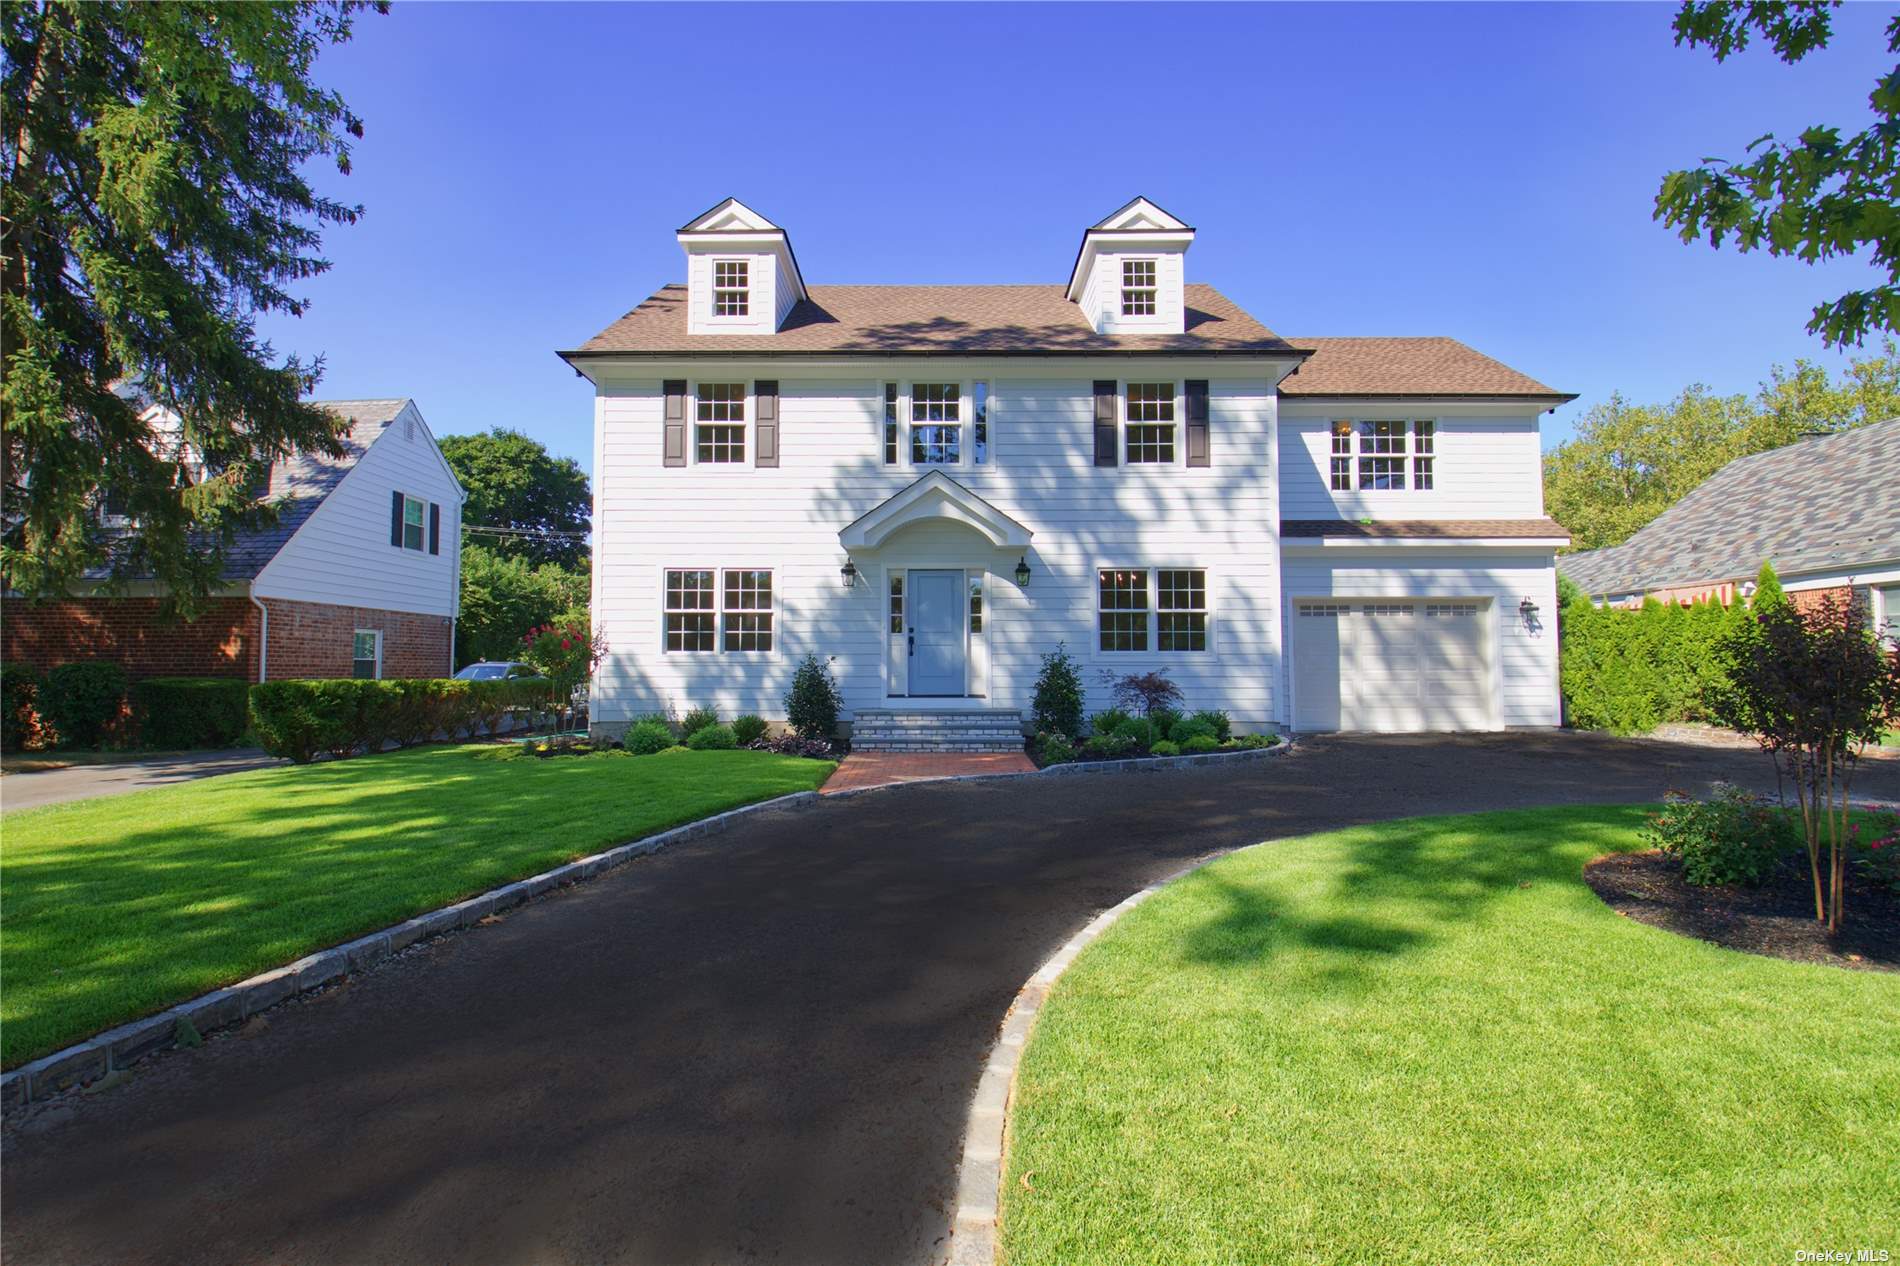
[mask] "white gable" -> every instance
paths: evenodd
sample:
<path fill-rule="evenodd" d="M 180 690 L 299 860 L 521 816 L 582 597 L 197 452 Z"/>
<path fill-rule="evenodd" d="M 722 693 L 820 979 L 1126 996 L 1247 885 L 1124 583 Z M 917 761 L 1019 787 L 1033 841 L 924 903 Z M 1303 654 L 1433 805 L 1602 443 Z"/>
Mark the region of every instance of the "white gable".
<path fill-rule="evenodd" d="M 783 232 L 779 227 L 734 198 L 728 198 L 681 229 L 681 233 L 710 232 Z"/>
<path fill-rule="evenodd" d="M 1096 225 L 1095 229 L 1104 231 L 1157 230 L 1194 232 L 1187 225 L 1144 197 L 1137 198 Z"/>

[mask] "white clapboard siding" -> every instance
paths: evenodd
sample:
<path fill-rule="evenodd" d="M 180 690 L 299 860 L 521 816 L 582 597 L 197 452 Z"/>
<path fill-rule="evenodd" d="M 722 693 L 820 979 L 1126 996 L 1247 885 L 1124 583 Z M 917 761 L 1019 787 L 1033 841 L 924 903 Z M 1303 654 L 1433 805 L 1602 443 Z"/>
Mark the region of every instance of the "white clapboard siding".
<path fill-rule="evenodd" d="M 413 401 L 382 432 L 321 504 L 257 577 L 252 589 L 260 597 L 447 616 L 457 614 L 461 493 Z M 398 490 L 441 506 L 440 554 L 432 555 L 424 551 L 404 549 L 390 545 L 392 492 Z"/>
<path fill-rule="evenodd" d="M 1297 617 L 1293 613 L 1302 599 L 1338 597 L 1353 598 L 1489 599 L 1493 607 L 1494 654 L 1499 686 L 1497 721 L 1502 726 L 1552 726 L 1560 723 L 1557 677 L 1557 640 L 1554 556 L 1548 551 L 1467 548 L 1423 551 L 1416 547 L 1356 547 L 1328 551 L 1338 556 L 1321 558 L 1290 550 L 1283 567 L 1284 601 L 1289 626 Z M 1539 608 L 1534 621 L 1526 621 L 1519 608 L 1526 597 Z M 1292 654 L 1298 655 L 1297 630 L 1291 630 Z M 1291 673 L 1283 673 L 1282 684 L 1291 683 Z"/>
<path fill-rule="evenodd" d="M 1264 364 L 1246 378 L 1230 367 L 1110 363 L 1057 373 L 1032 363 L 868 367 L 862 373 L 784 365 L 678 369 L 683 378 L 779 379 L 781 466 L 662 467 L 662 380 L 676 371 L 602 385 L 598 411 L 596 623 L 610 645 L 593 693 L 596 720 L 611 726 L 650 711 L 706 705 L 779 717 L 793 666 L 808 652 L 831 658 L 851 708 L 883 704 L 889 648 L 885 568 L 942 565 L 987 571 L 985 645 L 991 705 L 1027 708 L 1040 656 L 1063 642 L 1082 663 L 1092 709 L 1109 703 L 1102 675 L 1166 668 L 1193 706 L 1226 707 L 1243 729 L 1264 729 L 1276 720 L 1279 647 L 1278 518 L 1274 487 L 1275 403 Z M 863 578 L 847 593 L 840 580 L 839 530 L 926 472 L 881 464 L 884 380 L 991 382 L 991 462 L 945 472 L 1033 530 L 1030 587 L 1021 592 L 1011 577 L 1021 552 L 998 550 L 969 530 L 922 524 L 855 558 Z M 1092 380 L 1095 376 L 1142 379 L 1209 377 L 1213 464 L 1209 468 L 1092 466 Z M 1201 567 L 1209 572 L 1212 647 L 1206 654 L 1103 655 L 1095 650 L 1095 569 L 1114 566 Z M 663 648 L 662 583 L 668 568 L 766 567 L 775 570 L 777 645 L 771 654 L 666 655 Z"/>
<path fill-rule="evenodd" d="M 1280 410 L 1280 508 L 1286 519 L 1531 519 L 1543 515 L 1540 438 L 1536 413 L 1479 417 L 1470 403 L 1397 402 L 1377 404 L 1343 402 L 1326 406 L 1303 400 L 1282 402 Z M 1331 421 L 1335 419 L 1422 419 L 1435 421 L 1433 490 L 1412 489 L 1409 433 L 1406 490 L 1333 492 L 1330 487 Z M 1357 448 L 1353 465 L 1357 484 Z"/>

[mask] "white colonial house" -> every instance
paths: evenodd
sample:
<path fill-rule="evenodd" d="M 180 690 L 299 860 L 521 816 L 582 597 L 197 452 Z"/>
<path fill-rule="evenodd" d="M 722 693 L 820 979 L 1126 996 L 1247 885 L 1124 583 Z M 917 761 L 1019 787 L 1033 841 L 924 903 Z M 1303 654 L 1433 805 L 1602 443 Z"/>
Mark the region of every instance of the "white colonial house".
<path fill-rule="evenodd" d="M 1040 660 L 1061 645 L 1080 661 L 1093 709 L 1109 704 L 1108 679 L 1158 669 L 1180 685 L 1189 708 L 1226 708 L 1240 730 L 1455 730 L 1559 723 L 1553 556 L 1567 538 L 1541 507 L 1539 415 L 1569 398 L 1448 338 L 1282 338 L 1213 288 L 1184 279 L 1195 229 L 1139 197 L 1085 232 L 1065 285 L 806 285 L 786 231 L 730 198 L 678 230 L 687 272 L 564 358 L 596 386 L 594 619 L 609 648 L 592 696 L 596 726 L 612 734 L 640 715 L 701 705 L 781 719 L 792 670 L 808 652 L 832 663 L 861 747 L 921 726 L 996 728 L 1026 717 Z"/>

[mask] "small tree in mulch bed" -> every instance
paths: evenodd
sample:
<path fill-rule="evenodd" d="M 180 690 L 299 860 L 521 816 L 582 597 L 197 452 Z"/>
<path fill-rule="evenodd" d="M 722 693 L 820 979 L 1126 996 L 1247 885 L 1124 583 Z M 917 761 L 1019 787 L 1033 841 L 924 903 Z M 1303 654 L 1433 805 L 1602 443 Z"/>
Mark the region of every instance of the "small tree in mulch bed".
<path fill-rule="evenodd" d="M 1796 789 L 1813 884 L 1816 916 L 1833 934 L 1840 926 L 1849 843 L 1846 806 L 1853 774 L 1865 746 L 1878 740 L 1900 707 L 1900 664 L 1888 655 L 1870 629 L 1865 604 L 1829 595 L 1803 612 L 1784 602 L 1759 603 L 1754 624 L 1730 639 L 1729 687 L 1718 700 L 1722 723 L 1753 735 Z M 1826 838 L 1826 877 L 1822 867 L 1822 838 Z"/>

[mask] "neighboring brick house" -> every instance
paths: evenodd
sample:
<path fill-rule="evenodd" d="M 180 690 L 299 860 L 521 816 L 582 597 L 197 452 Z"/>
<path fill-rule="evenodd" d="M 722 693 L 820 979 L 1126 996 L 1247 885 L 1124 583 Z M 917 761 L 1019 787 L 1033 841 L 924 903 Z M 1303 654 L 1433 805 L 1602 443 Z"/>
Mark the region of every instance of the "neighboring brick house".
<path fill-rule="evenodd" d="M 460 515 L 464 494 L 412 400 L 388 399 L 320 402 L 350 422 L 342 459 L 302 454 L 273 468 L 269 496 L 282 507 L 273 527 L 242 534 L 226 553 L 224 585 L 191 622 L 162 618 L 156 589 L 119 596 L 79 596 L 36 603 L 8 594 L 0 611 L 0 658 L 42 669 L 78 659 L 116 659 L 134 679 L 156 676 L 230 676 L 256 680 L 308 677 L 433 677 L 452 673 L 454 624 L 459 608 Z"/>
<path fill-rule="evenodd" d="M 1591 597 L 1615 605 L 1638 605 L 1647 597 L 1682 603 L 1713 597 L 1726 603 L 1748 594 L 1764 560 L 1770 562 L 1797 608 L 1818 603 L 1825 595 L 1860 596 L 1875 623 L 1891 637 L 1900 637 L 1900 418 L 1803 440 L 1729 463 L 1621 545 L 1558 557 L 1558 570 Z"/>

